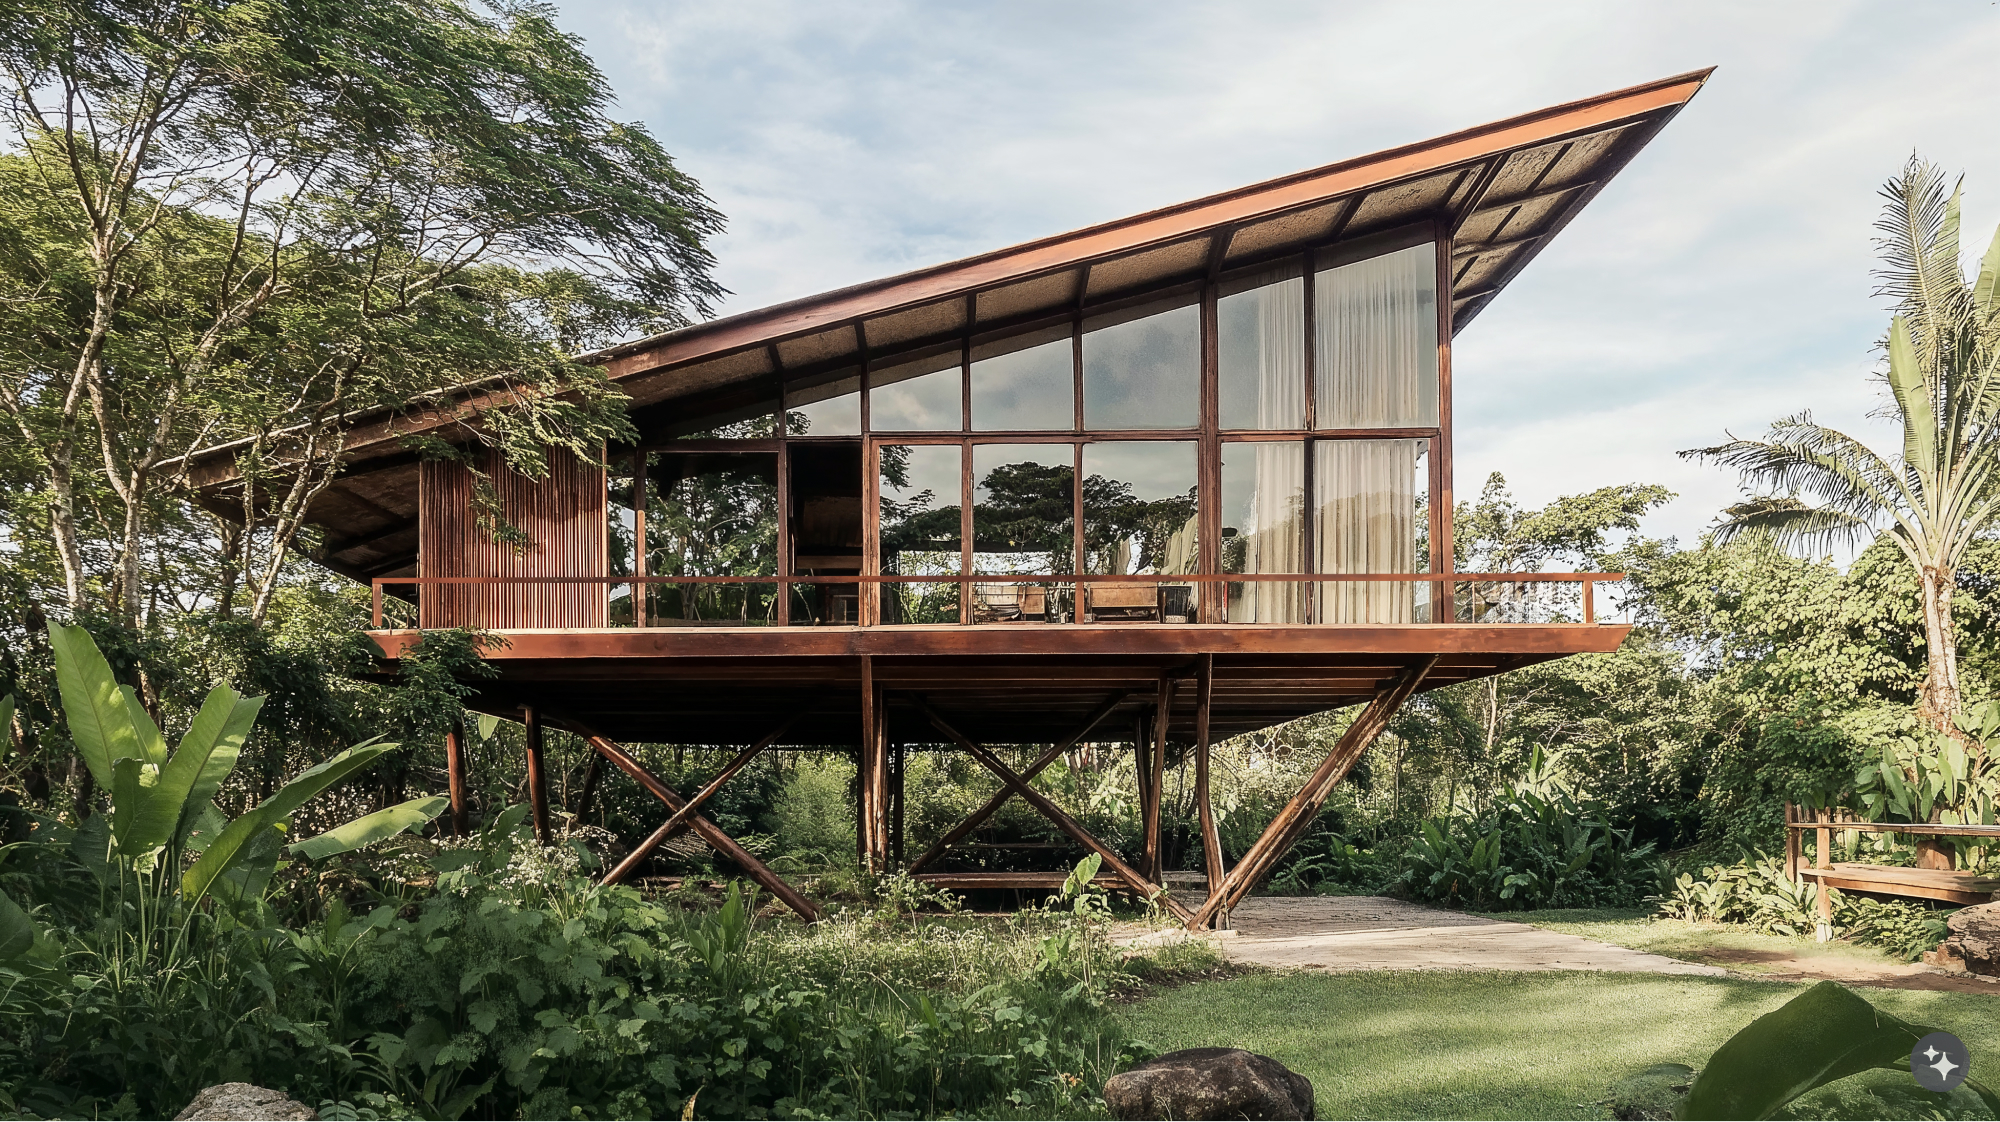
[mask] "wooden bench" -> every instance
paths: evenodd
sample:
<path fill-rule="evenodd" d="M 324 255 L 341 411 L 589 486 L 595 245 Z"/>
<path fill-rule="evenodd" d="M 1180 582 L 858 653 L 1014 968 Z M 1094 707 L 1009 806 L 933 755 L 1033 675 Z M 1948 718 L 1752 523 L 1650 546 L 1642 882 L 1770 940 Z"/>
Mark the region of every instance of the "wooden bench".
<path fill-rule="evenodd" d="M 1799 869 L 1800 879 L 1828 888 L 1928 899 L 1964 905 L 1989 903 L 2000 888 L 2000 879 L 1973 872 L 1950 870 L 1931 870 L 1852 863 L 1835 863 L 1825 866 Z"/>
<path fill-rule="evenodd" d="M 1933 900 L 1961 905 L 1988 904 L 2000 890 L 2000 878 L 1965 870 L 1935 870 L 1830 861 L 1833 831 L 2000 839 L 2000 826 L 1933 823 L 1879 823 L 1839 819 L 1829 810 L 1813 810 L 1808 818 L 1792 803 L 1786 803 L 1786 873 L 1794 880 L 1816 885 L 1819 920 L 1817 938 L 1823 942 L 1831 939 L 1830 889 Z M 1808 829 L 1817 833 L 1816 863 L 1808 867 L 1803 858 L 1803 835 Z"/>

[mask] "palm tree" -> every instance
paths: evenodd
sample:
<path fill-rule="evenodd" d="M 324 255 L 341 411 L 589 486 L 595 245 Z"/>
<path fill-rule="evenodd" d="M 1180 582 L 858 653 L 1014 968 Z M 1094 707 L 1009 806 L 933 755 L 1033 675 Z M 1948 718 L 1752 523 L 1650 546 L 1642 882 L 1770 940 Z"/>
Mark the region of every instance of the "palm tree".
<path fill-rule="evenodd" d="M 1972 282 L 1967 283 L 1960 265 L 1958 186 L 1947 192 L 1944 173 L 1913 156 L 1900 175 L 1884 184 L 1884 214 L 1877 224 L 1879 294 L 1893 299 L 1896 309 L 1885 346 L 1888 362 L 1885 378 L 1903 434 L 1901 453 L 1885 457 L 1853 437 L 1814 422 L 1809 411 L 1780 419 L 1762 440 L 1732 439 L 1725 444 L 1681 453 L 1738 469 L 1756 497 L 1729 509 L 1714 533 L 1719 542 L 1746 535 L 1766 535 L 1782 546 L 1818 549 L 1842 543 L 1855 547 L 1883 532 L 1899 547 L 1918 575 L 1928 668 L 1918 699 L 1918 715 L 1938 732 L 1963 739 L 1954 722 L 1961 709 L 1952 603 L 1957 571 L 1968 547 L 2000 517 L 2000 279 L 2000 229 Z"/>

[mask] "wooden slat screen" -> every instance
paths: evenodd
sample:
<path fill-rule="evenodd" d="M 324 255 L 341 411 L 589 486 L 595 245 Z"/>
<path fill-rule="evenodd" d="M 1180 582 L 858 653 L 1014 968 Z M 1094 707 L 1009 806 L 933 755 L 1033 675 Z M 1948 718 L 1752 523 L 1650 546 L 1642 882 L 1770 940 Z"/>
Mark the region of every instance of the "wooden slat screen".
<path fill-rule="evenodd" d="M 492 481 L 506 519 L 531 539 L 525 547 L 495 541 L 490 531 L 479 526 L 473 500 L 474 476 L 463 464 L 424 461 L 420 474 L 420 572 L 426 576 L 605 576 L 607 569 L 606 474 L 561 449 L 549 453 L 550 476 L 537 481 L 506 468 L 497 450 L 483 452 L 483 469 Z M 607 587 L 601 584 L 427 585 L 421 592 L 420 625 L 425 628 L 471 627 L 500 630 L 530 628 L 599 628 L 607 626 Z"/>

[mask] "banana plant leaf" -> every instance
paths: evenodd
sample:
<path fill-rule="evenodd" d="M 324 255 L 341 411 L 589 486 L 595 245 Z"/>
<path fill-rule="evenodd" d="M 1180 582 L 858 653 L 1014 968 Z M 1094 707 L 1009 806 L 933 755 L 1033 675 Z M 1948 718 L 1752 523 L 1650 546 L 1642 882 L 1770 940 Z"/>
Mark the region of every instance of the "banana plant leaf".
<path fill-rule="evenodd" d="M 13 745 L 13 718 L 16 708 L 15 697 L 10 693 L 0 698 L 0 764 L 4 762 Z"/>
<path fill-rule="evenodd" d="M 237 700 L 216 738 L 214 746 L 182 805 L 181 815 L 176 828 L 176 838 L 185 843 L 197 824 L 213 806 L 212 800 L 236 765 L 243 745 L 253 728 L 265 699 L 257 697 Z M 210 834 L 218 833 L 221 827 L 217 825 Z"/>
<path fill-rule="evenodd" d="M 372 764 L 379 757 L 399 746 L 393 743 L 365 742 L 341 753 L 300 774 L 260 804 L 230 823 L 183 876 L 183 897 L 191 904 L 206 895 L 216 878 L 225 872 L 244 854 L 245 846 L 261 831 L 287 818 L 301 805 L 338 782 Z"/>
<path fill-rule="evenodd" d="M 167 760 L 167 751 L 164 736 L 140 701 L 133 687 L 120 685 L 119 689 L 138 741 L 145 762 L 152 764 L 156 769 L 164 766 Z"/>
<path fill-rule="evenodd" d="M 292 855 L 317 860 L 365 847 L 411 829 L 421 828 L 437 817 L 449 803 L 448 797 L 432 796 L 412 800 L 365 815 L 311 838 L 291 844 L 286 850 Z"/>
<path fill-rule="evenodd" d="M 50 624 L 50 638 L 56 666 L 57 681 L 70 736 L 100 789 L 111 789 L 114 783 L 113 760 L 145 757 L 128 708 L 107 661 L 83 627 Z"/>
<path fill-rule="evenodd" d="M 22 956 L 32 947 L 34 940 L 34 927 L 26 912 L 4 893 L 0 891 L 0 963 L 10 962 Z"/>
<path fill-rule="evenodd" d="M 1910 1053 L 1919 1040 L 1938 1029 L 1914 1025 L 1878 1009 L 1848 989 L 1830 981 L 1820 983 L 1742 1029 L 1718 1049 L 1694 1081 L 1675 1116 L 1681 1120 L 1768 1119 L 1793 1100 L 1830 1082 L 1876 1068 L 1907 1070 Z M 1969 1079 L 1966 1083 L 1993 1108 L 2000 1111 L 2000 1099 Z"/>
<path fill-rule="evenodd" d="M 123 792 L 119 792 L 118 819 L 114 829 L 121 852 L 131 855 L 143 854 L 163 846 L 174 836 L 195 784 L 199 781 L 219 738 L 237 706 L 238 698 L 228 687 L 219 686 L 212 690 L 171 758 L 161 767 L 153 784 L 140 790 L 138 803 L 128 815 Z"/>

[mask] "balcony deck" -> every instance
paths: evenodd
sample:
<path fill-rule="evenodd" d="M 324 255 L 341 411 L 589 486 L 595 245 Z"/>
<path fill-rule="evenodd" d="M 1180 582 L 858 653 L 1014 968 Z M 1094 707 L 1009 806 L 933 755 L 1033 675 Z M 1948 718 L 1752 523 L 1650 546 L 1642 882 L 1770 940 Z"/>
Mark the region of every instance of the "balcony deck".
<path fill-rule="evenodd" d="M 511 716 L 525 706 L 586 719 L 603 735 L 623 742 L 746 743 L 765 737 L 784 715 L 807 712 L 779 743 L 786 746 L 851 746 L 859 742 L 863 661 L 885 700 L 892 737 L 919 744 L 939 739 L 917 708 L 920 698 L 984 743 L 1045 743 L 1060 739 L 1115 693 L 1127 696 L 1102 726 L 1112 740 L 1152 706 L 1162 679 L 1192 679 L 1199 656 L 1213 655 L 1215 672 L 1211 736 L 1233 735 L 1373 698 L 1402 672 L 1431 655 L 1442 656 L 1420 688 L 1432 689 L 1569 655 L 1616 650 L 1631 628 L 1620 624 L 1417 624 L 1271 625 L 1145 624 L 672 627 L 502 630 L 486 654 L 499 676 L 478 682 L 469 708 Z M 420 639 L 420 630 L 370 631 L 391 663 Z M 1170 733 L 1176 739 L 1195 739 L 1193 707 L 1179 706 Z"/>

